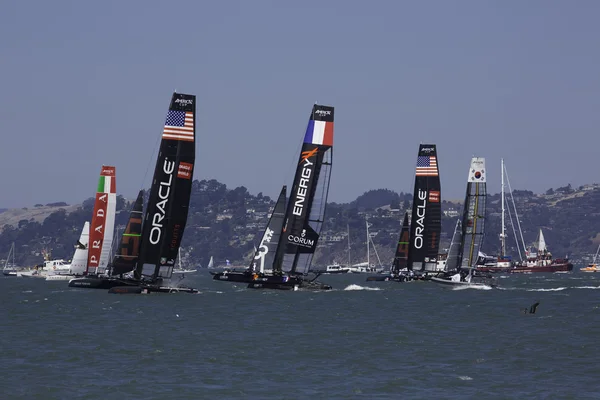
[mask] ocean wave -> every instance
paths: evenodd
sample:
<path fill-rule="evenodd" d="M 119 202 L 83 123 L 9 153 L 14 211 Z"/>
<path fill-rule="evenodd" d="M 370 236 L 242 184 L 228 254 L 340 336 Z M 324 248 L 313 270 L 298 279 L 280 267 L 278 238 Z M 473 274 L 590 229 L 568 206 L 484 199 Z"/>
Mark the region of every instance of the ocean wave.
<path fill-rule="evenodd" d="M 543 292 L 560 291 L 568 289 L 565 287 L 559 287 L 557 288 L 549 288 L 531 289 L 527 289 L 527 291 L 534 291 Z"/>

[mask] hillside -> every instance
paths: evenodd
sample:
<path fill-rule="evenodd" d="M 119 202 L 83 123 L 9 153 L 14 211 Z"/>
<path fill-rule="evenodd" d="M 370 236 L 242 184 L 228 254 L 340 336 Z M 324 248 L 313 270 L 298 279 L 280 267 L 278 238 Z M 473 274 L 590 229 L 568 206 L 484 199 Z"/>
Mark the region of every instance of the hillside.
<path fill-rule="evenodd" d="M 188 224 L 182 243 L 184 256 L 190 263 L 205 265 L 212 255 L 219 265 L 229 260 L 233 263 L 247 263 L 257 240 L 255 236 L 261 233 L 274 200 L 260 193 L 252 196 L 244 186 L 231 189 L 216 180 L 195 180 L 193 184 Z M 550 189 L 544 194 L 515 190 L 513 194 L 520 218 L 526 244 L 532 243 L 536 238 L 539 228 L 543 229 L 549 247 L 556 256 L 568 255 L 580 260 L 594 253 L 600 240 L 600 185 L 589 185 L 574 189 L 569 185 L 555 190 Z M 367 192 L 350 203 L 329 203 L 324 226 L 315 260 L 318 265 L 334 261 L 347 262 L 348 228 L 350 233 L 352 263 L 364 261 L 366 257 L 366 240 L 365 217 L 371 225 L 370 232 L 382 262 L 389 265 L 400 227 L 400 221 L 405 209 L 410 209 L 412 195 L 381 189 Z M 42 249 L 51 249 L 53 257 L 69 259 L 83 223 L 91 217 L 93 202 L 91 197 L 78 206 L 61 203 L 36 206 L 32 208 L 12 209 L 0 213 L 0 259 L 6 255 L 13 240 L 16 245 L 17 261 L 22 265 L 30 265 L 41 262 Z M 487 226 L 483 249 L 486 253 L 495 254 L 499 251 L 500 213 L 500 194 L 488 195 Z M 443 200 L 442 204 L 443 216 L 442 248 L 448 246 L 456 219 L 463 207 L 458 203 Z M 117 226 L 122 230 L 128 218 L 130 203 L 118 195 L 117 214 Z M 517 257 L 512 227 L 508 225 L 508 252 Z"/>

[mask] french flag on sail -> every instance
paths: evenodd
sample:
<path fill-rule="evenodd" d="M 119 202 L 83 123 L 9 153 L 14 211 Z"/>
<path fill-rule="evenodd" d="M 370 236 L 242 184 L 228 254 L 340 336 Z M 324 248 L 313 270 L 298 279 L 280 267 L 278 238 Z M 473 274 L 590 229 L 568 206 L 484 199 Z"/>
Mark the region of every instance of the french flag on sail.
<path fill-rule="evenodd" d="M 321 121 L 310 120 L 307 129 L 304 140 L 304 143 L 310 143 L 320 145 L 333 146 L 333 122 Z"/>

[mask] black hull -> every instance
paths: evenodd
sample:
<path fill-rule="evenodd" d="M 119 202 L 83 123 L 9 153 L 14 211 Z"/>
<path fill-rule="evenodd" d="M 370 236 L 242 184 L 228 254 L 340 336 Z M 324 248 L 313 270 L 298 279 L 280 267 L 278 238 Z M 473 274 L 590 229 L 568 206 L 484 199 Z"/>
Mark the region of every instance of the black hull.
<path fill-rule="evenodd" d="M 383 275 L 377 275 L 373 276 L 368 276 L 366 280 L 368 282 L 389 282 L 387 281 L 403 282 L 412 280 L 414 279 L 411 279 L 407 276 L 399 275 L 401 276 Z"/>
<path fill-rule="evenodd" d="M 135 280 L 129 279 L 124 279 L 108 277 L 85 277 L 81 278 L 75 278 L 70 280 L 68 286 L 78 288 L 101 289 L 110 289 L 117 286 L 139 286 L 140 282 Z"/>
<path fill-rule="evenodd" d="M 213 280 L 231 282 L 236 282 L 249 283 L 253 281 L 253 275 L 247 272 L 220 272 L 216 273 L 210 272 L 213 276 Z"/>
<path fill-rule="evenodd" d="M 161 293 L 198 293 L 197 289 L 186 287 L 170 287 L 154 285 L 141 285 L 137 286 L 115 286 L 108 290 L 108 293 L 115 294 L 138 294 Z"/>
<path fill-rule="evenodd" d="M 260 276 L 248 284 L 248 288 L 257 289 L 291 290 L 305 290 L 316 291 L 331 290 L 332 286 L 315 281 L 310 281 L 304 280 L 300 277 L 276 276 Z"/>

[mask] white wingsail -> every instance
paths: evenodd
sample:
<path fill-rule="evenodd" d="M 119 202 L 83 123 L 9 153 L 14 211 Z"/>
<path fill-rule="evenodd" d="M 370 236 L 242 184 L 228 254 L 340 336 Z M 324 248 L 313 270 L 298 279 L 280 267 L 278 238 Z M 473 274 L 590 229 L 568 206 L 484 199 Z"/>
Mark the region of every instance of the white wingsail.
<path fill-rule="evenodd" d="M 81 275 L 85 272 L 87 265 L 88 254 L 89 234 L 89 228 L 90 224 L 86 221 L 84 224 L 80 237 L 76 245 L 75 251 L 72 260 L 71 264 L 70 273 L 74 275 Z"/>

